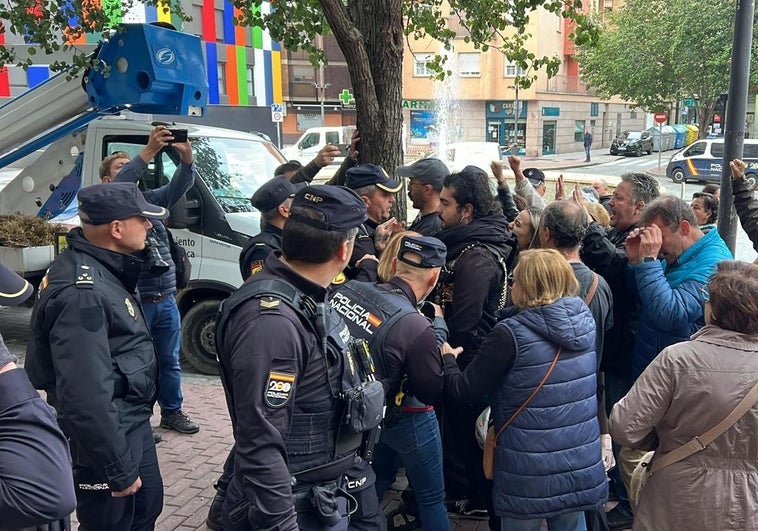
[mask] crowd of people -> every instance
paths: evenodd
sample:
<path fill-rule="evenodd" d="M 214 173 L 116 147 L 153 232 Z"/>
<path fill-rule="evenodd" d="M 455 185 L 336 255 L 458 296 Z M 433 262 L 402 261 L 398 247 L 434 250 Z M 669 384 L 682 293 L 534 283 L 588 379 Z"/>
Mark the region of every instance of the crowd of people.
<path fill-rule="evenodd" d="M 656 179 L 641 173 L 625 174 L 613 191 L 600 179 L 591 187 L 566 190 L 561 177 L 551 202 L 540 169 L 523 167 L 515 155 L 507 161 L 516 184 L 511 191 L 503 163 L 492 162 L 493 177 L 472 165 L 452 174 L 440 160 L 424 159 L 395 169 L 393 178 L 377 164 L 357 164 L 357 131 L 345 161 L 327 185 L 311 186 L 312 177 L 340 153 L 328 145 L 309 166 L 286 164 L 250 198 L 262 218 L 262 230 L 239 254 L 243 285 L 223 303 L 216 320 L 216 349 L 234 437 L 206 522 L 212 530 L 386 530 L 389 522 L 380 504 L 402 466 L 410 483 L 397 512 L 407 515 L 405 529 L 450 530 L 449 512 L 487 519 L 491 530 L 576 531 L 603 529 L 756 529 L 758 467 L 755 460 L 758 384 L 758 265 L 736 261 L 714 226 L 719 204 L 715 191 L 698 192 L 691 202 L 660 194 Z M 57 411 L 57 425 L 48 408 L 28 398 L 48 435 L 29 445 L 53 457 L 70 447 L 72 467 L 38 466 L 27 473 L 72 487 L 35 495 L 21 483 L 0 501 L 18 525 L 65 529 L 74 498 L 81 530 L 153 530 L 162 506 L 163 487 L 149 418 L 156 398 L 161 408 L 160 426 L 191 434 L 201 429 L 181 409 L 175 272 L 162 219 L 195 179 L 191 147 L 174 143 L 182 161 L 171 184 L 144 197 L 135 184 L 152 154 L 147 151 L 131 161 L 122 154 L 104 160 L 101 183 L 79 191 L 80 226 L 69 233 L 69 246 L 50 267 L 34 310 L 26 366 L 31 382 Z M 736 210 L 758 250 L 758 205 L 744 181 L 744 162 L 731 163 Z M 389 215 L 405 179 L 417 216 L 409 225 Z M 0 347 L 0 383 L 13 377 L 19 393 L 29 395 L 31 388 Z M 0 304 L 29 288 L 0 268 Z M 147 239 L 168 267 L 150 276 L 142 260 Z M 164 149 L 171 133 L 158 126 L 147 149 Z M 477 438 L 477 424 L 489 429 L 486 437 Z M 12 401 L 1 386 L 0 400 Z"/>

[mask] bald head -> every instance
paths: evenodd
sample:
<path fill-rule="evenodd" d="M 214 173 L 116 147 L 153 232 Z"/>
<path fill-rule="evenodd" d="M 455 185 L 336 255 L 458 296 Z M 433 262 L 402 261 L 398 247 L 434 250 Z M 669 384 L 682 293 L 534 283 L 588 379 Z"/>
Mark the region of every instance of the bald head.
<path fill-rule="evenodd" d="M 542 246 L 559 250 L 574 250 L 578 248 L 586 233 L 589 222 L 588 216 L 584 208 L 576 202 L 566 200 L 550 203 L 543 211 L 540 223 L 540 234 Z"/>

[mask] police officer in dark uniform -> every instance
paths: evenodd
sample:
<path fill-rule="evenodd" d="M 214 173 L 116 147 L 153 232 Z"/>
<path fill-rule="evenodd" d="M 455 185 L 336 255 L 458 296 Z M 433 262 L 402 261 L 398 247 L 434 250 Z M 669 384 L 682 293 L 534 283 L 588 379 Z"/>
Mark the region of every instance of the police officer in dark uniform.
<path fill-rule="evenodd" d="M 17 358 L 10 353 L 0 336 L 0 483 L 4 486 L 0 491 L 0 512 L 3 528 L 21 531 L 43 531 L 62 531 L 70 528 L 70 515 L 76 505 L 68 443 L 56 420 L 56 413 L 32 386 L 24 369 L 16 366 Z M 0 263 L 0 306 L 16 306 L 29 299 L 33 292 L 32 286 L 25 280 Z"/>
<path fill-rule="evenodd" d="M 78 195 L 82 227 L 73 229 L 67 236 L 68 246 L 51 265 L 40 286 L 40 293 L 31 318 L 31 331 L 26 358 L 26 368 L 35 387 L 46 390 L 48 402 L 58 411 L 60 425 L 70 442 L 77 501 L 77 517 L 81 531 L 151 531 L 162 509 L 163 487 L 149 420 L 156 397 L 157 364 L 153 343 L 135 288 L 144 263 L 139 257 L 151 224 L 150 219 L 165 219 L 169 214 L 165 208 L 148 203 L 134 183 L 95 184 L 81 189 Z"/>
<path fill-rule="evenodd" d="M 292 198 L 297 190 L 294 184 L 281 175 L 268 181 L 259 188 L 251 198 L 252 205 L 261 212 L 261 232 L 247 241 L 240 254 L 240 269 L 243 280 L 245 280 L 262 269 L 267 256 L 273 251 L 280 251 L 282 228 L 288 216 Z"/>
<path fill-rule="evenodd" d="M 424 529 L 449 530 L 442 470 L 442 448 L 438 423 L 433 406 L 441 399 L 443 382 L 442 363 L 435 331 L 429 319 L 420 313 L 417 306 L 436 286 L 447 253 L 444 244 L 435 238 L 406 235 L 402 238 L 397 257 L 393 258 L 393 278 L 382 284 L 351 281 L 338 288 L 329 301 L 343 317 L 353 336 L 367 339 L 388 399 L 384 428 L 374 456 L 373 469 L 376 473 L 376 489 L 379 500 L 394 481 L 398 464 L 401 460 L 414 490 Z M 352 488 L 357 491 L 360 484 Z"/>
<path fill-rule="evenodd" d="M 380 424 L 384 395 L 381 384 L 369 377 L 372 365 L 368 356 L 348 347 L 351 340 L 347 327 L 326 302 L 326 286 L 349 261 L 357 228 L 366 218 L 365 206 L 356 193 L 335 185 L 303 188 L 296 194 L 282 236 L 282 257 L 270 253 L 262 269 L 223 303 L 217 321 L 216 338 L 222 378 L 235 435 L 234 475 L 226 493 L 223 511 L 224 528 L 230 531 L 258 529 L 347 529 L 348 514 L 355 510 L 355 500 L 344 491 L 344 472 L 370 450 L 371 438 L 364 433 Z"/>
<path fill-rule="evenodd" d="M 359 262 L 365 265 L 361 269 L 361 280 L 376 280 L 376 260 L 362 261 L 366 255 L 378 257 L 381 253 L 392 235 L 403 228 L 403 224 L 397 221 L 394 217 L 390 217 L 390 211 L 395 202 L 395 195 L 402 187 L 401 181 L 389 178 L 385 170 L 380 166 L 372 164 L 361 164 L 347 170 L 345 185 L 355 191 L 366 204 L 367 212 L 367 221 L 360 226 L 359 231 L 346 273 L 348 278 L 356 278 L 359 274 Z"/>

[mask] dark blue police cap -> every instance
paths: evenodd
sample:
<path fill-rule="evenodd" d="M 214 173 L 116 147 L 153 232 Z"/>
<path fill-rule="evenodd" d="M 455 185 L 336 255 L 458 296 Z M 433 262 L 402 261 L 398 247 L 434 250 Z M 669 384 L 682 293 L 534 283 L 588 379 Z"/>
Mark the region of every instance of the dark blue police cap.
<path fill-rule="evenodd" d="M 320 229 L 328 231 L 334 230 L 339 231 L 345 231 L 359 226 L 367 219 L 366 206 L 362 199 L 352 190 L 342 186 L 320 185 L 318 186 L 308 186 L 298 191 L 293 200 L 290 219 L 294 219 Z M 298 207 L 308 208 L 305 212 L 298 210 Z"/>
<path fill-rule="evenodd" d="M 251 203 L 255 208 L 264 213 L 274 209 L 283 203 L 286 199 L 295 195 L 296 191 L 296 187 L 287 179 L 283 175 L 279 175 L 263 184 L 254 194 L 251 199 Z"/>
<path fill-rule="evenodd" d="M 390 179 L 386 171 L 380 166 L 372 164 L 363 164 L 347 169 L 345 185 L 354 190 L 371 185 L 375 185 L 383 190 L 393 193 L 397 192 L 402 188 L 402 183 L 398 180 Z"/>
<path fill-rule="evenodd" d="M 530 182 L 535 188 L 543 184 L 545 180 L 545 175 L 540 169 L 536 168 L 525 168 L 522 173 Z"/>
<path fill-rule="evenodd" d="M 444 243 L 438 239 L 433 237 L 409 236 L 402 237 L 397 259 L 415 267 L 426 268 L 440 267 L 445 265 L 446 257 L 446 247 Z M 421 262 L 414 261 L 405 255 L 412 254 L 421 257 Z"/>
<path fill-rule="evenodd" d="M 147 202 L 135 183 L 119 182 L 121 183 L 101 183 L 82 188 L 78 194 L 78 205 L 81 222 L 92 225 L 100 225 L 137 216 L 153 219 L 165 219 L 170 215 L 166 208 L 156 205 Z"/>

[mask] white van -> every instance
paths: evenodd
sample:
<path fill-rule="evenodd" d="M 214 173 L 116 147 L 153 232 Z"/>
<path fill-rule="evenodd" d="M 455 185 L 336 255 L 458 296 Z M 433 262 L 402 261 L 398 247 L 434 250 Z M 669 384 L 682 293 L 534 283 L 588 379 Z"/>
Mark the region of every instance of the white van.
<path fill-rule="evenodd" d="M 294 145 L 286 147 L 281 151 L 288 160 L 296 160 L 305 165 L 311 161 L 317 155 L 320 150 L 328 144 L 333 144 L 337 145 L 346 153 L 347 147 L 350 143 L 352 135 L 356 128 L 355 126 L 329 126 L 325 127 L 316 127 L 307 129 L 297 141 Z M 333 162 L 336 164 L 341 164 L 345 157 L 340 157 Z"/>
<path fill-rule="evenodd" d="M 667 165 L 666 172 L 667 177 L 677 183 L 693 180 L 719 183 L 721 179 L 724 153 L 724 138 L 719 138 L 698 140 L 674 154 Z M 755 187 L 758 176 L 758 139 L 745 139 L 743 147 L 743 160 L 747 165 L 745 176 L 751 187 Z"/>

